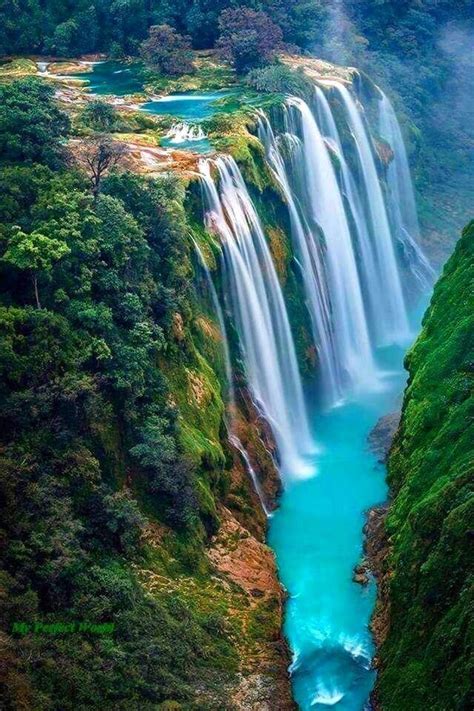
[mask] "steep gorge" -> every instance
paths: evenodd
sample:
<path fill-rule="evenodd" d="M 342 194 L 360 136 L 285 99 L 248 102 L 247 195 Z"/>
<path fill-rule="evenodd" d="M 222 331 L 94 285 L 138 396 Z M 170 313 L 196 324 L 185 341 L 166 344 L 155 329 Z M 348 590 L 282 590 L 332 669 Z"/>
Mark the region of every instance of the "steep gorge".
<path fill-rule="evenodd" d="M 289 654 L 281 634 L 283 599 L 272 553 L 265 543 L 267 516 L 285 485 L 319 475 L 318 427 L 326 427 L 320 404 L 341 406 L 341 426 L 350 426 L 360 439 L 374 412 L 353 407 L 354 395 L 385 390 L 386 351 L 409 336 L 409 305 L 434 277 L 418 245 L 415 207 L 399 195 L 410 175 L 397 122 L 387 98 L 366 77 L 325 64 L 312 83 L 304 80 L 302 96 L 269 95 L 257 104 L 208 121 L 206 140 L 220 151 L 208 158 L 162 151 L 163 164 L 156 169 L 152 152 L 150 177 L 135 176 L 135 148 L 128 155 L 128 171 L 111 174 L 94 197 L 83 178 L 44 148 L 31 169 L 10 155 L 3 168 L 6 226 L 2 236 L 2 310 L 4 386 L 2 404 L 5 517 L 5 584 L 8 591 L 5 680 L 11 704 L 75 708 L 105 700 L 112 707 L 173 709 L 292 709 L 288 672 Z M 361 497 L 347 508 L 352 547 L 341 571 L 347 606 L 355 612 L 354 635 L 343 627 L 317 631 L 304 655 L 294 646 L 292 674 L 310 679 L 300 706 L 355 703 L 352 690 L 363 704 L 372 683 L 371 643 L 364 628 L 371 601 L 351 584 L 352 563 L 360 542 L 362 507 L 375 501 L 384 485 L 369 480 L 371 460 L 361 457 Z M 15 621 L 72 619 L 117 620 L 114 639 L 50 639 L 11 633 Z M 25 237 L 41 240 L 43 232 L 53 237 L 51 263 L 32 268 L 13 249 Z M 122 120 L 145 128 L 144 143 L 163 127 L 122 111 Z M 41 308 L 34 309 L 32 283 L 41 293 Z M 62 358 L 42 361 L 38 354 L 52 350 Z M 39 99 L 55 119 L 50 94 Z M 382 661 L 381 695 L 388 678 Z M 318 586 L 305 592 L 319 601 Z"/>
<path fill-rule="evenodd" d="M 379 561 L 380 595 L 373 623 L 378 645 L 378 677 L 374 697 L 379 708 L 389 711 L 404 709 L 443 711 L 469 708 L 472 672 L 472 545 L 473 495 L 472 418 L 474 413 L 472 361 L 474 350 L 474 225 L 471 221 L 464 231 L 436 286 L 418 338 L 406 357 L 409 379 L 403 402 L 402 417 L 388 460 L 389 482 L 392 498 L 385 524 L 386 550 L 383 561 Z"/>

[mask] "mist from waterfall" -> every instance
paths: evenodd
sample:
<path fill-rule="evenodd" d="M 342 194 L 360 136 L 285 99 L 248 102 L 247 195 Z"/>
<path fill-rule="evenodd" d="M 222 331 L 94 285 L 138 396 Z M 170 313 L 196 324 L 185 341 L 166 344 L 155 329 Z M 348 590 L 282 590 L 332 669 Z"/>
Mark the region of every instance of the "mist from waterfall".
<path fill-rule="evenodd" d="M 224 276 L 233 319 L 238 332 L 248 383 L 255 403 L 269 423 L 275 436 L 283 476 L 303 477 L 311 471 L 305 461 L 305 456 L 313 450 L 295 349 L 285 304 L 281 288 L 261 224 L 237 165 L 230 156 L 221 156 L 212 161 L 203 159 L 198 163 L 202 180 L 206 228 L 219 236 L 222 244 L 224 263 Z M 218 179 L 214 180 L 212 170 L 216 171 Z"/>
<path fill-rule="evenodd" d="M 418 243 L 420 235 L 413 186 L 410 173 L 407 155 L 400 127 L 393 107 L 387 96 L 380 90 L 381 97 L 379 103 L 379 131 L 381 138 L 387 141 L 394 152 L 394 156 L 387 169 L 388 194 L 390 215 L 396 237 L 402 247 L 405 263 L 415 278 L 419 292 L 424 293 L 428 291 L 435 279 L 436 273 L 429 263 Z"/>

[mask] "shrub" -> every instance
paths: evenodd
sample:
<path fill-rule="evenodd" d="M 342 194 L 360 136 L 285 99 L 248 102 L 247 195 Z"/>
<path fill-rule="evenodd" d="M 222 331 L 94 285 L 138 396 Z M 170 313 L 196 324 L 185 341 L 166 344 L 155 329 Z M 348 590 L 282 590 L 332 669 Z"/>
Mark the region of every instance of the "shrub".
<path fill-rule="evenodd" d="M 256 68 L 250 71 L 246 80 L 250 86 L 260 92 L 281 93 L 295 95 L 305 98 L 311 94 L 314 90 L 312 82 L 306 77 L 302 71 L 295 71 L 284 65 L 276 64 L 261 68 Z"/>
<path fill-rule="evenodd" d="M 116 112 L 113 106 L 99 99 L 97 99 L 89 103 L 84 109 L 82 113 L 82 120 L 89 127 L 102 132 L 110 132 L 113 128 L 116 122 Z"/>

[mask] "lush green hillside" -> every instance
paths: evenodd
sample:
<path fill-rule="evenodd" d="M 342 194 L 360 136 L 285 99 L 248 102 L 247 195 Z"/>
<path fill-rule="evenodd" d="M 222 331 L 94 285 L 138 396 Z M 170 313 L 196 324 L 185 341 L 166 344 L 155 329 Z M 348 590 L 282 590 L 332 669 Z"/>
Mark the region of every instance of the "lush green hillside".
<path fill-rule="evenodd" d="M 474 332 L 474 221 L 465 230 L 437 285 L 419 337 L 406 359 L 409 381 L 404 400 L 402 419 L 389 459 L 389 480 L 394 498 L 387 521 L 391 551 L 386 561 L 390 612 L 390 629 L 380 652 L 381 667 L 377 687 L 377 696 L 383 711 L 445 711 L 470 708 L 468 698 L 472 667 L 473 599 L 472 595 L 474 498 L 472 494 L 474 466 L 473 424 L 474 406 L 473 392 Z"/>
<path fill-rule="evenodd" d="M 1 621 L 0 705 L 7 709 L 235 709 L 230 700 L 242 673 L 268 673 L 270 693 L 287 694 L 284 649 L 280 643 L 281 597 L 270 552 L 247 528 L 261 538 L 265 519 L 242 463 L 228 445 L 224 421 L 225 372 L 220 331 L 213 312 L 198 295 L 183 181 L 169 173 L 151 180 L 123 170 L 96 183 L 76 164 L 67 145 L 71 121 L 53 102 L 54 89 L 32 78 L 0 88 L 0 384 L 0 592 Z M 112 144 L 108 144 L 90 144 L 95 156 Z M 251 592 L 244 575 L 255 565 Z M 255 431 L 255 445 L 268 454 Z M 215 550 L 211 539 L 220 530 Z"/>

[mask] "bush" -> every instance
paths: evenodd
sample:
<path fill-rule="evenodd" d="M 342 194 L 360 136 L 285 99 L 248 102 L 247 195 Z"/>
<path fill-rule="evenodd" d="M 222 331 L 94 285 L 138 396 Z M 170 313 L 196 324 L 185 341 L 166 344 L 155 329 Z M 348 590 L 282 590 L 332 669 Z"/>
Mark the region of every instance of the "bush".
<path fill-rule="evenodd" d="M 305 98 L 311 95 L 314 90 L 313 84 L 305 75 L 302 71 L 295 71 L 284 65 L 276 64 L 261 68 L 256 68 L 250 71 L 246 79 L 247 83 L 253 88 L 260 92 L 279 93 L 295 95 Z"/>
<path fill-rule="evenodd" d="M 99 99 L 96 99 L 88 104 L 84 109 L 82 113 L 82 121 L 91 128 L 103 132 L 110 132 L 114 127 L 117 119 L 116 112 L 113 106 Z"/>
<path fill-rule="evenodd" d="M 3 161 L 35 161 L 57 166 L 62 139 L 67 133 L 70 123 L 66 114 L 59 110 L 53 100 L 54 88 L 35 78 L 28 78 L 0 88 L 0 154 Z"/>

